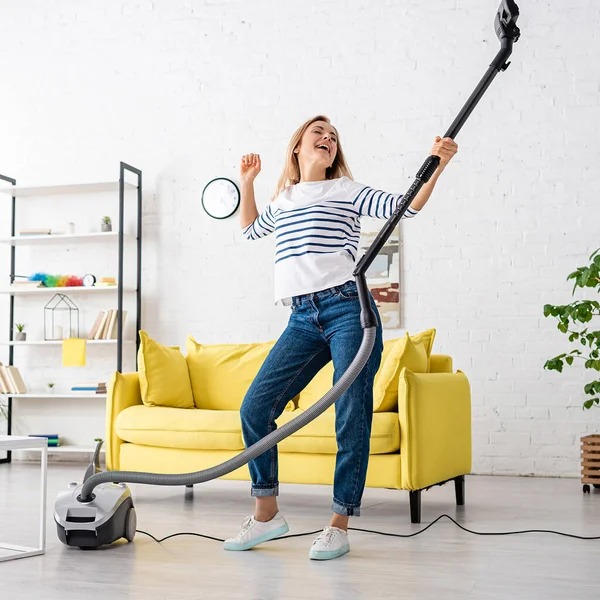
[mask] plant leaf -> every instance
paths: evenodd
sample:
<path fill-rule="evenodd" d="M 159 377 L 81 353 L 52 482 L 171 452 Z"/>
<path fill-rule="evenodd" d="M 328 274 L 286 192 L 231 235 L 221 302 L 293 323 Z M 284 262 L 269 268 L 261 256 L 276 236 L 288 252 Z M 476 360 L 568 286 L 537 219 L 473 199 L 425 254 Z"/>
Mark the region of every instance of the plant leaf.
<path fill-rule="evenodd" d="M 563 366 L 563 362 L 560 358 L 556 357 L 558 358 L 551 359 L 547 361 L 546 362 L 544 366 L 545 369 L 550 370 L 555 370 L 561 372 L 562 372 Z"/>

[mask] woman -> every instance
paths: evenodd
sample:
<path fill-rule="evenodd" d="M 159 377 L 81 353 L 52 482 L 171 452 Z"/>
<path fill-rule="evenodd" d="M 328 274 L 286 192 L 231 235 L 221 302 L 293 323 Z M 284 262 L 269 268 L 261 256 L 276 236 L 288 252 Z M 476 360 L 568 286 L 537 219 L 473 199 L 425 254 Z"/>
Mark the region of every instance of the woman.
<path fill-rule="evenodd" d="M 353 276 L 359 239 L 361 216 L 389 219 L 402 196 L 378 191 L 353 181 L 340 144 L 338 133 L 325 116 L 317 116 L 303 124 L 293 135 L 288 148 L 286 163 L 273 200 L 260 215 L 256 207 L 253 183 L 261 168 L 260 156 L 253 154 L 243 156 L 241 162 L 241 225 L 247 239 L 257 239 L 275 231 L 276 239 L 275 268 L 275 301 L 291 306 L 291 315 L 287 327 L 271 351 L 245 396 L 241 409 L 242 429 L 246 446 L 252 445 L 276 428 L 275 422 L 286 406 L 331 359 L 334 365 L 334 383 L 343 374 L 358 351 L 363 336 L 359 318 L 360 306 Z M 338 448 L 333 485 L 332 519 L 310 547 L 309 558 L 320 560 L 335 558 L 349 551 L 348 526 L 349 516 L 359 516 L 368 463 L 373 404 L 373 383 L 383 349 L 380 316 L 375 345 L 367 364 L 349 388 L 336 402 L 336 436 Z M 224 543 L 227 550 L 245 550 L 286 533 L 288 526 L 277 506 L 278 484 L 277 448 L 273 448 L 249 463 L 255 507 L 254 515 L 246 518 L 238 535 Z M 437 136 L 431 152 L 441 158 L 439 168 L 429 182 L 422 187 L 405 214 L 405 218 L 414 217 L 427 202 L 439 176 L 457 151 L 456 142 Z"/>

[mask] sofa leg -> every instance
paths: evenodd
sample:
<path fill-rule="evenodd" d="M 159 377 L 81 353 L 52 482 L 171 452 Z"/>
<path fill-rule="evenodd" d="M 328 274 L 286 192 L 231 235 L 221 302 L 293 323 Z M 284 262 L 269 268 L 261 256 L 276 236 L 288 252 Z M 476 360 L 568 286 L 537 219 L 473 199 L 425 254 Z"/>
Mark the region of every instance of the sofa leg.
<path fill-rule="evenodd" d="M 194 487 L 193 484 L 189 484 L 184 487 L 188 488 L 192 488 Z"/>
<path fill-rule="evenodd" d="M 416 491 L 410 491 L 409 494 L 410 507 L 411 519 L 411 523 L 416 524 L 421 523 L 421 489 Z"/>
<path fill-rule="evenodd" d="M 461 475 L 454 479 L 455 484 L 456 502 L 457 506 L 463 506 L 465 503 L 465 476 Z"/>

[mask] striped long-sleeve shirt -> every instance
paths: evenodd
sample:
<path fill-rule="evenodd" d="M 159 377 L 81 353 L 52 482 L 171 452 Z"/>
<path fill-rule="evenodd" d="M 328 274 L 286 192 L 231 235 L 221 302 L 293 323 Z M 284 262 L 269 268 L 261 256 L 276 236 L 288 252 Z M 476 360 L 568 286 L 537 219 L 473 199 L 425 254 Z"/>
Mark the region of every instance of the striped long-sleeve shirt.
<path fill-rule="evenodd" d="M 311 293 L 342 284 L 352 279 L 359 245 L 361 215 L 388 220 L 397 207 L 402 195 L 387 193 L 356 182 L 346 177 L 331 180 L 300 183 L 285 189 L 259 215 L 243 232 L 248 239 L 254 240 L 275 232 L 276 239 L 275 258 L 275 301 L 285 301 L 293 296 Z M 402 218 L 413 218 L 418 212 L 409 207 Z"/>

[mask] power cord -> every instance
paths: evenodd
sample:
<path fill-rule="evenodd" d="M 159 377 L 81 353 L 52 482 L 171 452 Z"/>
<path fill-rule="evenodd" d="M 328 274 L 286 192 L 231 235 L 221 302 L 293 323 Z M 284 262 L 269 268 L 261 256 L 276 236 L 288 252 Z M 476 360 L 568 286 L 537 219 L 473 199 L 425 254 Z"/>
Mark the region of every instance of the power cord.
<path fill-rule="evenodd" d="M 386 536 L 400 538 L 412 538 L 425 532 L 443 518 L 447 518 L 462 530 L 473 535 L 484 536 L 500 536 L 515 535 L 533 533 L 542 533 L 555 535 L 582 540 L 600 540 L 600 536 L 581 536 L 557 531 L 540 529 L 500 532 L 479 532 L 468 529 L 447 514 L 443 514 L 419 531 L 409 534 L 398 534 L 367 529 L 349 527 L 349 530 Z M 225 540 L 207 535 L 193 532 L 183 532 L 175 533 L 159 539 L 147 532 L 139 530 L 135 532 L 148 536 L 158 543 L 160 543 L 174 537 L 186 535 L 195 536 L 220 542 L 224 542 Z M 323 530 L 319 529 L 314 531 L 292 534 L 279 537 L 267 541 L 277 541 L 292 538 L 318 534 Z"/>

